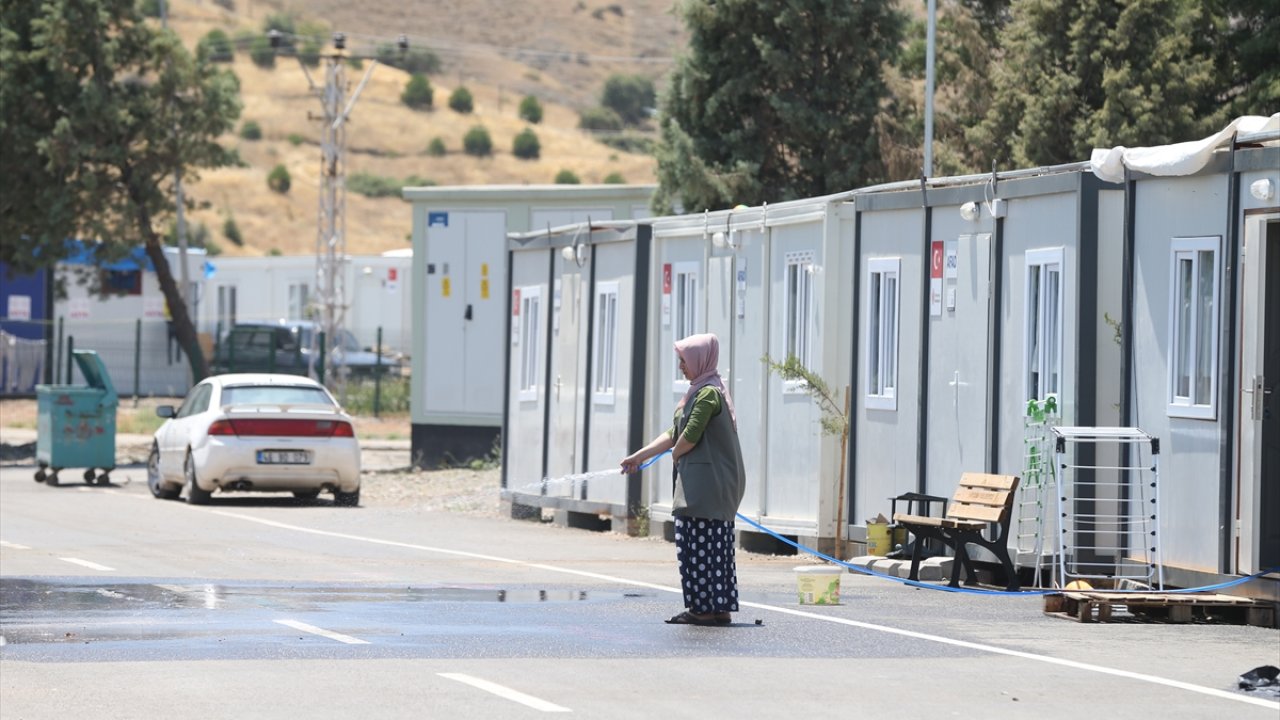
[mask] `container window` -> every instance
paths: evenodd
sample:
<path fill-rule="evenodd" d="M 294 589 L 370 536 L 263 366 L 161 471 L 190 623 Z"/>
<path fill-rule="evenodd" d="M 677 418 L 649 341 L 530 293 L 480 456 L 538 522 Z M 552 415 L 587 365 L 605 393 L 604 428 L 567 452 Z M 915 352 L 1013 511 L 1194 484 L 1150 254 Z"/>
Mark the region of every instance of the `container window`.
<path fill-rule="evenodd" d="M 1168 416 L 1175 417 L 1216 419 L 1216 386 L 1218 350 L 1219 260 L 1220 237 L 1199 237 L 1194 238 L 1174 238 L 1171 246 L 1170 285 L 1170 314 L 1168 368 Z"/>
<path fill-rule="evenodd" d="M 1062 354 L 1063 308 L 1062 304 L 1063 248 L 1028 250 L 1025 261 L 1026 265 L 1024 315 L 1024 400 L 1043 400 L 1049 396 L 1062 397 Z"/>
<path fill-rule="evenodd" d="M 596 323 L 593 378 L 594 388 L 593 399 L 596 404 L 615 404 L 617 368 L 616 370 L 618 298 L 619 293 L 618 282 L 598 284 L 596 296 Z"/>
<path fill-rule="evenodd" d="M 900 258 L 878 258 L 869 261 L 868 293 L 867 358 L 867 394 L 865 400 L 868 409 L 896 410 L 898 347 Z"/>

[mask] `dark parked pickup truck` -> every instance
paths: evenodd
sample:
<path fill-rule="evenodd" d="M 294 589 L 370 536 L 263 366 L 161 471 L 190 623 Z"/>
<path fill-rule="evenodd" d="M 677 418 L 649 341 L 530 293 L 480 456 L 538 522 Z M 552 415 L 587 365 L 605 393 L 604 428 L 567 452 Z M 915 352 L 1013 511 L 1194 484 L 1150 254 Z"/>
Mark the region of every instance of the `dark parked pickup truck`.
<path fill-rule="evenodd" d="M 310 321 L 278 321 L 280 322 L 238 323 L 218 343 L 212 368 L 215 373 L 242 372 L 272 372 L 303 375 L 310 375 L 317 364 L 319 325 Z M 361 348 L 353 335 L 344 329 L 339 331 L 337 344 L 326 339 L 329 352 L 326 364 L 326 374 L 338 371 L 346 372 L 350 378 L 371 377 L 378 372 L 393 376 L 401 374 L 401 364 L 397 358 L 383 354 L 380 361 L 377 353 Z"/>

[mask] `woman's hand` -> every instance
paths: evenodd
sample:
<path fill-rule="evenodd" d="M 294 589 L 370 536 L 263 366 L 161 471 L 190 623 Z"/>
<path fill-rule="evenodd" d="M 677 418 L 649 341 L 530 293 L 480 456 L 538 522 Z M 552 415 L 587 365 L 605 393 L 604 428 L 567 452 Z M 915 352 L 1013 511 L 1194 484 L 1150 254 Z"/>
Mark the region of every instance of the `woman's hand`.
<path fill-rule="evenodd" d="M 628 456 L 621 461 L 621 474 L 631 474 L 639 471 L 640 466 L 645 459 L 642 455 L 643 450 Z"/>

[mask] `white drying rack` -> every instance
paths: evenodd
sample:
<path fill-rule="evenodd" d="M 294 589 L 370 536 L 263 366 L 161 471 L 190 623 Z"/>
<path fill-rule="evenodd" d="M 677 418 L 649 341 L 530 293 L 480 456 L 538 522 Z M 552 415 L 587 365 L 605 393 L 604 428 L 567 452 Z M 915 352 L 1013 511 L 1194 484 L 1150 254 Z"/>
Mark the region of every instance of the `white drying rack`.
<path fill-rule="evenodd" d="M 1088 579 L 1132 579 L 1163 589 L 1163 570 L 1160 553 L 1159 512 L 1159 439 L 1137 428 L 1125 427 L 1083 427 L 1064 426 L 1052 428 L 1056 461 L 1054 466 L 1059 514 L 1058 561 L 1060 587 L 1066 587 L 1069 578 Z M 1118 457 L 1115 464 L 1099 464 L 1097 458 L 1099 446 L 1110 445 Z M 1081 462 L 1081 445 L 1092 445 L 1091 462 Z"/>

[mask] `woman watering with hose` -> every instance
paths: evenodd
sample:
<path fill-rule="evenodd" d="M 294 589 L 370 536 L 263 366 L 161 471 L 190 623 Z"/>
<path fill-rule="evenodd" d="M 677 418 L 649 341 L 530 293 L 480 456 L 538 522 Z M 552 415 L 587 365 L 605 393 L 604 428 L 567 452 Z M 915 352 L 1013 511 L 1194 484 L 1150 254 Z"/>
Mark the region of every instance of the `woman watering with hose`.
<path fill-rule="evenodd" d="M 715 334 L 696 334 L 675 342 L 681 370 L 691 385 L 675 409 L 673 427 L 621 461 L 622 473 L 636 473 L 645 461 L 671 449 L 674 463 L 673 514 L 675 518 L 675 540 L 686 610 L 665 621 L 671 624 L 730 625 L 731 613 L 739 610 L 736 584 L 734 519 L 745 491 L 745 472 L 732 399 L 717 370 L 719 343 Z"/>

